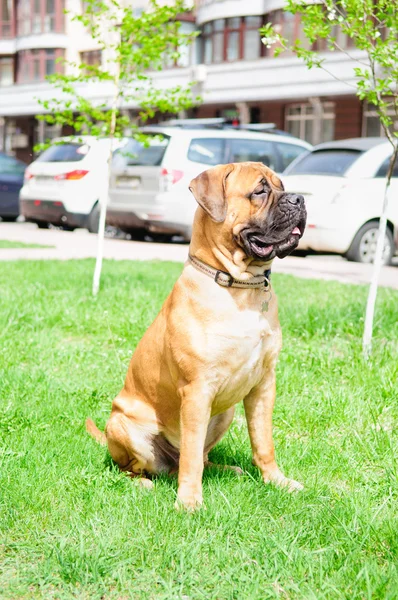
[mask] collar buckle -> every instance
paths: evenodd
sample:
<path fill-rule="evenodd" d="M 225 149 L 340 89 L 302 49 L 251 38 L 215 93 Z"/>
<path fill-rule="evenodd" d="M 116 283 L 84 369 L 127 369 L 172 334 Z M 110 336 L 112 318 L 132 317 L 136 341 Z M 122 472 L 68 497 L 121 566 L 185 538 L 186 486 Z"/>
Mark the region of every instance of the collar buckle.
<path fill-rule="evenodd" d="M 271 276 L 271 270 L 269 269 L 264 272 L 264 290 L 267 291 L 268 291 L 271 285 L 271 280 L 270 282 Z"/>
<path fill-rule="evenodd" d="M 220 270 L 217 270 L 215 274 L 214 280 L 217 284 L 222 286 L 225 287 L 232 287 L 234 280 L 232 276 L 228 273 Z M 218 279 L 220 275 L 223 275 L 228 278 L 227 282 Z M 227 283 L 227 285 L 224 284 Z"/>

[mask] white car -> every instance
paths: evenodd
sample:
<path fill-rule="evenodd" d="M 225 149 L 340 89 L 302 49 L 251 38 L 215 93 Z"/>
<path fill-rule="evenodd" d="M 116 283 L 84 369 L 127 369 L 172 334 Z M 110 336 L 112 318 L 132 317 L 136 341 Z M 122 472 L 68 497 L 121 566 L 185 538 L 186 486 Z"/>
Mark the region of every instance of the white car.
<path fill-rule="evenodd" d="M 145 147 L 133 139 L 129 140 L 125 147 L 115 153 L 112 169 L 107 217 L 107 223 L 130 233 L 136 238 L 148 232 L 162 236 L 170 237 L 174 234 L 179 234 L 189 241 L 191 233 L 193 218 L 197 205 L 188 188 L 190 181 L 200 173 L 214 165 L 231 162 L 260 161 L 280 173 L 298 156 L 312 148 L 309 144 L 290 136 L 270 133 L 260 133 L 242 129 L 220 129 L 162 126 L 146 127 L 143 131 L 153 137 L 149 145 Z"/>
<path fill-rule="evenodd" d="M 88 136 L 81 136 L 73 138 L 59 138 L 36 159 L 26 170 L 24 184 L 20 193 L 20 211 L 27 221 L 34 222 L 41 228 L 46 228 L 49 224 L 60 225 L 65 229 L 72 230 L 78 227 L 87 227 L 91 233 L 98 231 L 99 213 L 99 200 L 107 185 L 107 163 L 110 147 L 110 139 L 98 139 Z"/>
<path fill-rule="evenodd" d="M 392 151 L 390 143 L 384 138 L 355 138 L 325 143 L 317 146 L 310 152 L 294 161 L 283 173 L 282 178 L 286 190 L 304 195 L 307 209 L 307 223 L 305 232 L 299 244 L 299 250 L 341 254 L 350 260 L 366 263 L 374 262 L 379 222 L 384 198 L 385 178 Z M 388 223 L 384 252 L 384 263 L 388 264 L 397 252 L 398 218 L 398 164 L 396 162 L 389 192 Z"/>

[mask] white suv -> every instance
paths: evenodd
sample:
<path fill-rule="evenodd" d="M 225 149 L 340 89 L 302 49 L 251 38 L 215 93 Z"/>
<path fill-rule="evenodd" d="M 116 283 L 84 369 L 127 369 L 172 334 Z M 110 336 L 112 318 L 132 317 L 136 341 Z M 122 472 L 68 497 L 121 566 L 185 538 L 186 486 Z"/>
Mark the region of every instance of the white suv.
<path fill-rule="evenodd" d="M 280 173 L 299 155 L 312 149 L 308 143 L 289 136 L 269 133 L 259 133 L 241 129 L 216 129 L 184 128 L 161 126 L 151 126 L 142 130 L 154 138 L 146 147 L 131 138 L 124 147 L 115 153 L 112 169 L 107 217 L 107 223 L 118 227 L 136 237 L 147 232 L 169 236 L 179 234 L 189 241 L 196 203 L 188 188 L 190 181 L 201 172 L 217 164 L 250 161 L 260 161 Z"/>
<path fill-rule="evenodd" d="M 107 163 L 110 147 L 110 139 L 98 139 L 88 136 L 79 136 L 79 138 L 59 138 L 36 159 L 26 170 L 24 184 L 20 193 L 20 210 L 26 220 L 37 223 L 40 228 L 46 228 L 50 224 L 59 225 L 68 230 L 72 230 L 78 227 L 87 227 L 91 233 L 98 231 L 99 213 L 99 199 L 107 185 Z"/>

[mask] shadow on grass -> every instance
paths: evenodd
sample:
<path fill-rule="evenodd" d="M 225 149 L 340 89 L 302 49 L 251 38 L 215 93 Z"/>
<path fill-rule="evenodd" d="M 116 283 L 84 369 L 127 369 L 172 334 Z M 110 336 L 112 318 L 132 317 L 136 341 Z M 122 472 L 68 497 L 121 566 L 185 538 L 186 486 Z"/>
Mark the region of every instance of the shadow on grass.
<path fill-rule="evenodd" d="M 229 466 L 240 467 L 243 471 L 243 476 L 247 476 L 256 481 L 260 481 L 261 477 L 258 468 L 251 464 L 251 458 L 247 453 L 241 452 L 231 453 L 231 449 L 228 444 L 221 443 L 209 453 L 209 460 L 214 466 L 205 467 L 203 475 L 203 481 L 209 481 L 232 477 L 235 478 L 239 476 L 231 470 L 224 470 L 216 467 Z M 168 474 L 167 472 L 154 475 L 147 475 L 148 478 L 154 481 L 161 481 L 167 483 L 171 487 L 175 487 L 178 479 L 178 473 Z M 118 466 L 107 450 L 104 460 L 104 467 L 112 472 L 119 471 Z"/>

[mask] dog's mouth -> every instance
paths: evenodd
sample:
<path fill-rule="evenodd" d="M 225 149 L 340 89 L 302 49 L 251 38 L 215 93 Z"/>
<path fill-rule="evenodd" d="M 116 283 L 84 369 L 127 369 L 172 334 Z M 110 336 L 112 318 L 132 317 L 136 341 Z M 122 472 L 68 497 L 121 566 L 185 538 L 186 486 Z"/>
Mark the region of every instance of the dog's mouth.
<path fill-rule="evenodd" d="M 269 238 L 270 237 L 257 232 L 248 232 L 243 237 L 244 245 L 249 254 L 255 258 L 263 260 L 269 260 L 275 257 L 283 258 L 293 251 L 298 245 L 299 241 L 303 234 L 305 225 L 300 223 L 294 227 L 286 237 L 278 241 L 271 243 Z"/>

